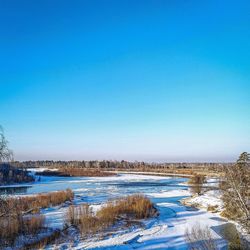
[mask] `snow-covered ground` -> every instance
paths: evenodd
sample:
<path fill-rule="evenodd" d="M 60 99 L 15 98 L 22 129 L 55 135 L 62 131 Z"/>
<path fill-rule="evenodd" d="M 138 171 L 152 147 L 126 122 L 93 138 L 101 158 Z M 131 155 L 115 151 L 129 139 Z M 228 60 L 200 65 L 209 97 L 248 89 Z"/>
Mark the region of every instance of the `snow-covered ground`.
<path fill-rule="evenodd" d="M 198 195 L 184 199 L 183 198 L 183 203 L 190 206 L 194 206 L 200 208 L 206 209 L 206 210 L 210 208 L 210 209 L 214 209 L 214 211 L 221 212 L 223 208 L 223 203 L 221 199 L 221 194 L 219 190 L 209 190 L 211 191 L 207 191 L 203 194 L 198 196 Z"/>
<path fill-rule="evenodd" d="M 143 193 L 153 201 L 160 213 L 159 217 L 143 221 L 145 226 L 141 228 L 136 227 L 122 231 L 114 232 L 108 237 L 101 238 L 96 236 L 87 240 L 81 240 L 78 236 L 56 246 L 48 246 L 47 249 L 149 249 L 189 249 L 185 239 L 185 233 L 187 229 L 190 229 L 198 223 L 203 227 L 207 226 L 211 228 L 212 236 L 217 245 L 218 249 L 226 249 L 227 242 L 214 230 L 227 222 L 217 214 L 207 212 L 206 209 L 194 209 L 181 204 L 180 200 L 191 196 L 188 186 L 186 185 L 187 179 L 185 178 L 131 174 L 121 174 L 117 176 L 105 177 L 48 177 L 42 176 L 40 183 L 34 183 L 26 190 L 26 194 L 34 194 L 40 192 L 46 192 L 66 189 L 71 188 L 75 194 L 74 204 L 79 204 L 87 201 L 92 207 L 95 212 L 110 199 L 119 197 L 135 193 Z M 67 211 L 68 205 L 64 205 L 52 208 L 44 209 L 42 211 L 46 218 L 47 225 L 52 228 L 62 229 L 65 222 L 65 215 Z M 194 202 L 199 202 L 204 205 L 204 208 L 212 202 L 212 204 L 219 204 L 220 199 L 214 191 L 210 191 L 202 196 L 192 198 Z M 213 181 L 209 181 L 208 185 L 215 185 Z"/>
<path fill-rule="evenodd" d="M 219 183 L 219 179 L 213 178 L 209 178 L 204 185 L 205 186 L 213 189 L 206 191 L 201 195 L 194 195 L 189 197 L 182 200 L 182 203 L 189 206 L 193 206 L 198 207 L 198 208 L 207 210 L 211 209 L 218 213 L 222 211 L 223 207 L 223 203 L 221 199 L 221 193 L 219 189 L 218 190 Z"/>
<path fill-rule="evenodd" d="M 158 202 L 156 205 L 160 212 L 159 218 L 149 220 L 146 224 L 146 228 L 137 229 L 131 232 L 119 233 L 107 239 L 101 240 L 91 240 L 80 242 L 74 242 L 74 249 L 178 249 L 183 250 L 188 248 L 185 238 L 185 231 L 198 223 L 202 226 L 200 227 L 206 226 L 216 228 L 226 222 L 216 217 L 211 213 L 194 209 L 190 210 L 183 206 L 184 205 L 165 202 Z M 148 197 L 155 198 L 183 197 L 188 194 L 188 190 L 181 190 L 179 191 L 173 191 L 158 193 L 151 193 Z M 212 235 L 215 242 L 219 249 L 226 249 L 227 243 L 214 231 L 212 231 Z M 66 243 L 63 247 L 67 247 Z"/>

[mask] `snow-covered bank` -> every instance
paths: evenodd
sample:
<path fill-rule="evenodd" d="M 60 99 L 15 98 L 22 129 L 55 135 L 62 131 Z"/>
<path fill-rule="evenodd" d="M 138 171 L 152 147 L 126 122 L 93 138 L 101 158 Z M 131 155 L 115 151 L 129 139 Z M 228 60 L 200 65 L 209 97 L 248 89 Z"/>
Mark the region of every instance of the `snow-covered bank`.
<path fill-rule="evenodd" d="M 202 194 L 198 195 L 192 195 L 189 189 L 189 197 L 188 197 L 181 200 L 181 203 L 185 205 L 195 207 L 201 209 L 209 210 L 215 212 L 221 212 L 223 208 L 223 203 L 221 199 L 221 195 L 222 195 L 218 187 L 219 187 L 219 179 L 217 178 L 210 178 L 208 179 L 207 179 L 203 186 L 209 189 L 207 190 L 205 189 Z M 187 182 L 186 184 L 190 187 L 193 185 Z"/>
<path fill-rule="evenodd" d="M 219 190 L 209 190 L 211 191 L 206 191 L 204 194 L 200 195 L 196 195 L 186 198 L 181 201 L 184 205 L 196 207 L 202 209 L 208 210 L 212 210 L 215 212 L 222 212 L 223 207 L 223 203 L 221 199 L 221 194 Z"/>
<path fill-rule="evenodd" d="M 250 243 L 250 236 L 242 226 L 242 225 L 235 221 L 230 220 L 221 216 L 221 214 L 224 208 L 223 207 L 222 194 L 220 190 L 218 189 L 214 189 L 212 190 L 205 191 L 200 195 L 193 195 L 189 197 L 182 199 L 181 202 L 183 205 L 197 208 L 201 211 L 212 212 L 215 216 L 224 220 L 228 223 L 234 224 L 237 230 L 241 235 L 242 238 Z M 217 179 L 212 179 L 212 178 L 207 180 L 206 187 L 218 187 L 219 180 Z"/>
<path fill-rule="evenodd" d="M 189 190 L 174 190 L 172 191 L 162 191 L 164 192 L 145 194 L 153 200 L 156 199 L 156 205 L 160 213 L 160 217 L 144 221 L 146 227 L 132 230 L 127 230 L 116 232 L 114 231 L 110 237 L 102 239 L 96 236 L 87 240 L 81 240 L 78 238 L 70 243 L 65 243 L 60 246 L 64 249 L 136 249 L 179 249 L 181 250 L 188 249 L 188 246 L 185 237 L 186 230 L 191 228 L 199 223 L 203 227 L 207 226 L 210 228 L 215 229 L 228 222 L 221 219 L 212 213 L 197 209 L 190 209 L 177 202 L 178 203 L 164 202 L 165 199 L 176 197 L 180 198 L 190 195 Z M 228 243 L 214 230 L 212 230 L 212 236 L 217 245 L 218 249 L 226 249 Z M 102 205 L 92 206 L 97 211 Z M 50 216 L 56 216 L 56 213 L 51 213 Z"/>
<path fill-rule="evenodd" d="M 109 237 L 105 239 L 99 239 L 95 237 L 94 238 L 82 241 L 78 240 L 74 242 L 73 247 L 66 244 L 64 244 L 64 248 L 81 249 L 157 249 L 189 249 L 185 239 L 185 231 L 198 223 L 203 227 L 207 226 L 211 228 L 217 228 L 226 223 L 226 221 L 220 219 L 209 212 L 203 211 L 196 209 L 189 209 L 181 204 L 168 202 L 162 202 L 160 201 L 155 204 L 160 212 L 160 216 L 145 222 L 145 227 L 130 231 L 119 232 L 115 232 Z M 153 199 L 162 199 L 172 197 L 181 197 L 185 196 L 189 193 L 187 190 L 169 191 L 170 192 L 152 193 L 148 194 L 149 197 Z M 219 249 L 226 249 L 228 243 L 218 234 L 212 229 L 212 236 Z"/>

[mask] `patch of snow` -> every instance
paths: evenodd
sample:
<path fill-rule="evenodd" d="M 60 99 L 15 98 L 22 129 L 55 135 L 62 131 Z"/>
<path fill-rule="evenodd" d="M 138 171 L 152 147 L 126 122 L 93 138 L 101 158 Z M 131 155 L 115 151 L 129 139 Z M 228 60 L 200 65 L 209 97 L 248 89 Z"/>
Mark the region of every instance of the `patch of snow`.
<path fill-rule="evenodd" d="M 214 207 L 216 207 L 217 212 L 218 211 L 222 211 L 223 207 L 223 203 L 221 199 L 221 194 L 219 190 L 210 190 L 201 195 L 197 196 L 195 196 L 184 199 L 184 203 L 190 205 L 195 205 L 201 208 L 207 209 L 209 206 Z"/>
<path fill-rule="evenodd" d="M 41 212 L 45 217 L 47 226 L 54 229 L 63 229 L 64 225 L 65 225 L 65 221 L 67 210 L 69 208 L 65 207 L 51 207 L 53 208 L 42 209 Z"/>
<path fill-rule="evenodd" d="M 35 172 L 42 172 L 48 170 L 52 171 L 56 171 L 59 169 L 55 168 L 49 168 L 43 167 L 45 168 L 27 168 L 28 171 Z"/>
<path fill-rule="evenodd" d="M 156 193 L 150 193 L 146 195 L 150 197 L 161 198 L 175 197 L 184 196 L 190 196 L 190 192 L 187 190 L 181 190 L 177 189 L 179 190 L 164 191 Z"/>
<path fill-rule="evenodd" d="M 220 179 L 218 178 L 210 178 L 208 179 L 207 179 L 205 184 L 203 184 L 207 187 L 219 187 L 219 185 Z"/>

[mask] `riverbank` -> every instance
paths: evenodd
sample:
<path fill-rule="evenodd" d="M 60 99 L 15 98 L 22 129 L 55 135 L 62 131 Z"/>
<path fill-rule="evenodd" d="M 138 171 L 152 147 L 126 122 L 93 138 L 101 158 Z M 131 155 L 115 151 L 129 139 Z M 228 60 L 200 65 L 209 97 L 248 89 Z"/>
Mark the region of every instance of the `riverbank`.
<path fill-rule="evenodd" d="M 219 189 L 219 179 L 213 178 L 209 178 L 205 184 L 206 188 L 209 188 L 204 190 L 202 194 L 198 195 L 196 194 L 189 197 L 185 198 L 180 201 L 183 205 L 199 209 L 200 211 L 204 211 L 209 212 L 219 217 L 223 220 L 229 224 L 230 224 L 234 225 L 239 234 L 240 238 L 243 240 L 246 245 L 250 245 L 250 236 L 244 228 L 238 222 L 234 221 L 231 220 L 222 216 L 223 212 L 223 207 L 222 194 L 220 190 Z M 187 182 L 186 184 L 190 186 Z"/>

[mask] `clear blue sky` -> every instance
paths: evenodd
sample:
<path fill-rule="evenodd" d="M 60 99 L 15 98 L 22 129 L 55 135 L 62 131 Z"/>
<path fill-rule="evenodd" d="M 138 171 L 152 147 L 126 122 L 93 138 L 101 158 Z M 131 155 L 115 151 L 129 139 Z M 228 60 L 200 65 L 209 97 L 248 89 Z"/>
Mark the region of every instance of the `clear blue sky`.
<path fill-rule="evenodd" d="M 250 151 L 250 1 L 213 0 L 207 1 L 194 0 L 166 1 L 134 1 L 54 0 L 31 1 L 0 0 L 0 123 L 3 127 L 17 160 L 42 159 L 115 159 L 157 161 L 232 161 L 243 151 Z"/>

